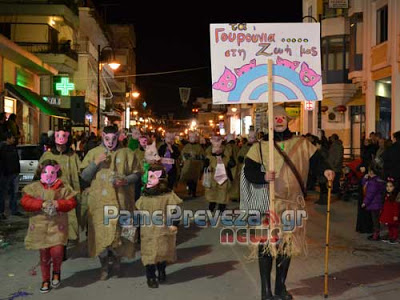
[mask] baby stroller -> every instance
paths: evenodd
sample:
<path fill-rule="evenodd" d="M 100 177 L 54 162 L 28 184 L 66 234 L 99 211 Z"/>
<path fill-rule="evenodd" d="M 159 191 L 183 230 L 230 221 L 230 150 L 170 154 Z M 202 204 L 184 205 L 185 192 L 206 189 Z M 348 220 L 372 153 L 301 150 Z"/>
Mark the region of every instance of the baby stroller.
<path fill-rule="evenodd" d="M 362 162 L 361 159 L 356 159 L 346 164 L 345 165 L 343 171 L 343 180 L 341 186 L 341 198 L 345 201 L 349 201 L 352 199 L 357 199 L 360 195 L 361 190 L 360 189 L 360 182 L 364 174 L 359 170 L 359 167 Z"/>

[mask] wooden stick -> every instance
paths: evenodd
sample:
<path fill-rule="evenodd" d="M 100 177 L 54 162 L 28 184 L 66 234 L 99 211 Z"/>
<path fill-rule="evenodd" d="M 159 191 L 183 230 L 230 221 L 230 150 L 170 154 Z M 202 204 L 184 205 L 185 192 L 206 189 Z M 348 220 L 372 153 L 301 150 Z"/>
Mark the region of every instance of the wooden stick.
<path fill-rule="evenodd" d="M 274 119 L 273 110 L 273 63 L 272 59 L 268 59 L 268 126 L 269 130 L 268 132 L 269 144 L 268 142 L 269 148 L 269 155 L 268 160 L 269 171 L 275 171 L 274 156 L 274 122 L 273 117 Z M 270 216 L 275 214 L 275 188 L 274 181 L 269 182 L 270 202 Z"/>
<path fill-rule="evenodd" d="M 325 269 L 324 274 L 325 278 L 324 287 L 324 298 L 328 298 L 328 269 L 329 249 L 329 241 L 330 221 L 330 207 L 331 199 L 332 181 L 328 181 L 328 190 L 327 209 L 326 230 L 326 235 L 325 256 Z"/>

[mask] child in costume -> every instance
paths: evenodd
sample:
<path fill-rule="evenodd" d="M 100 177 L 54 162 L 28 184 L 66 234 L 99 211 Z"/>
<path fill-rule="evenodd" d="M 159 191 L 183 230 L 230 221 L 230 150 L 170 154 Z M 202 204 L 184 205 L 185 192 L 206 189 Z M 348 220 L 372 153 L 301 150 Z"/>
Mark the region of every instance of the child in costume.
<path fill-rule="evenodd" d="M 396 186 L 393 178 L 388 178 L 386 185 L 386 192 L 384 198 L 384 204 L 380 218 L 380 223 L 387 225 L 389 233 L 389 238 L 382 241 L 387 242 L 391 244 L 397 244 L 399 225 L 400 203 L 397 202 L 398 190 Z"/>
<path fill-rule="evenodd" d="M 77 194 L 68 183 L 64 183 L 61 179 L 61 168 L 55 160 L 45 160 L 41 165 L 38 171 L 41 180 L 30 184 L 23 189 L 23 196 L 21 200 L 21 204 L 24 209 L 32 214 L 29 220 L 29 227 L 27 235 L 25 239 L 25 245 L 27 249 L 36 250 L 40 250 L 40 263 L 42 275 L 42 285 L 40 289 L 41 294 L 49 292 L 51 287 L 55 288 L 59 286 L 61 281 L 61 268 L 64 252 L 64 245 L 66 245 L 68 240 L 68 212 L 74 209 L 76 205 L 75 196 Z M 53 267 L 52 274 L 52 279 L 50 284 L 50 274 L 51 262 Z"/>
<path fill-rule="evenodd" d="M 368 239 L 375 241 L 381 240 L 380 235 L 380 225 L 379 221 L 381 210 L 383 206 L 383 195 L 385 188 L 385 183 L 378 175 L 380 172 L 374 164 L 369 167 L 368 174 L 362 179 L 362 183 L 364 194 L 363 203 L 361 207 L 365 209 L 370 212 L 372 218 L 373 226 L 373 235 L 369 236 Z"/>
<path fill-rule="evenodd" d="M 169 211 L 183 202 L 173 191 L 168 188 L 168 182 L 166 177 L 166 173 L 162 165 L 150 165 L 144 184 L 144 189 L 140 198 L 136 203 L 137 210 L 149 212 L 151 217 L 154 211 L 162 211 L 163 217 L 163 226 L 148 224 L 142 224 L 140 233 L 141 237 L 141 256 L 142 262 L 146 269 L 147 284 L 151 288 L 158 288 L 159 284 L 165 282 L 166 278 L 166 267 L 167 263 L 176 261 L 176 242 L 177 226 L 179 222 L 174 222 L 168 225 L 166 221 L 167 210 Z M 156 275 L 156 269 L 158 272 L 158 278 Z"/>

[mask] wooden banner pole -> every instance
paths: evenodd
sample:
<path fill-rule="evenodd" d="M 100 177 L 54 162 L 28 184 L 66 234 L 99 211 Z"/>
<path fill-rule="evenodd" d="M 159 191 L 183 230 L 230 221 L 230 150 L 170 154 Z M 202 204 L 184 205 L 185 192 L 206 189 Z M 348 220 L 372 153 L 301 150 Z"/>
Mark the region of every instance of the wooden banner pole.
<path fill-rule="evenodd" d="M 328 298 L 328 275 L 329 275 L 328 271 L 329 251 L 329 241 L 330 221 L 330 209 L 331 199 L 332 181 L 328 181 L 328 190 L 327 209 L 326 230 L 326 235 L 325 256 L 325 260 L 324 281 L 324 298 Z"/>
<path fill-rule="evenodd" d="M 268 163 L 269 171 L 275 171 L 274 154 L 274 131 L 273 98 L 273 63 L 272 59 L 268 59 L 268 126 L 269 152 Z M 274 216 L 275 210 L 275 186 L 274 181 L 269 182 L 270 202 L 270 206 L 269 208 L 270 212 L 270 216 Z"/>

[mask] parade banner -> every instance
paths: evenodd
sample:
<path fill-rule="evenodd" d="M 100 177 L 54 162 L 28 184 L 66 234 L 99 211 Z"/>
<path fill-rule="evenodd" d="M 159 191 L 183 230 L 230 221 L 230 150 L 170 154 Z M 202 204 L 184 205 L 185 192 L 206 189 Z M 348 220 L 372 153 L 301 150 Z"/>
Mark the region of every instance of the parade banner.
<path fill-rule="evenodd" d="M 322 100 L 322 87 L 320 45 L 320 25 L 316 23 L 237 23 L 233 24 L 210 24 L 210 33 L 213 103 L 214 104 L 268 103 L 268 71 L 267 62 L 270 58 L 273 62 L 273 82 L 272 86 L 274 102 L 284 102 L 312 100 Z"/>

